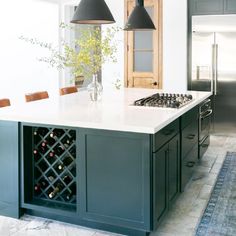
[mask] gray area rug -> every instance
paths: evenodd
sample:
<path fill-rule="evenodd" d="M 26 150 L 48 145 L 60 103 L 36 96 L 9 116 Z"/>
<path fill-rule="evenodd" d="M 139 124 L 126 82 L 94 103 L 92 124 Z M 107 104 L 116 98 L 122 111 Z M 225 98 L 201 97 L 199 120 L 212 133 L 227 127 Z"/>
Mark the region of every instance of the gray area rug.
<path fill-rule="evenodd" d="M 217 180 L 206 208 L 204 213 L 198 226 L 196 232 L 195 236 L 236 236 L 236 152 L 228 152 L 225 159 L 222 167 L 217 178 Z"/>

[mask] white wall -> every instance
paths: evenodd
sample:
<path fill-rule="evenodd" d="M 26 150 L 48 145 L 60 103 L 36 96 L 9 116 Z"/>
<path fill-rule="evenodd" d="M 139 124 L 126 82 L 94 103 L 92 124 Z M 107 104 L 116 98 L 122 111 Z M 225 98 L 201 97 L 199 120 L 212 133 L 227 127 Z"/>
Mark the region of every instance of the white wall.
<path fill-rule="evenodd" d="M 37 58 L 48 55 L 47 50 L 44 50 L 36 46 L 34 46 L 19 39 L 21 35 L 31 38 L 37 38 L 42 41 L 55 43 L 53 44 L 58 45 L 58 25 L 59 19 L 58 12 L 58 3 L 52 1 L 36 0 L 14 0 L 12 1 L 1 1 L 0 14 L 0 31 L 1 29 L 0 46 L 0 98 L 5 97 L 9 97 L 11 100 L 13 105 L 18 102 L 24 102 L 24 94 L 28 92 L 47 90 L 50 95 L 58 94 L 58 72 L 56 69 L 52 69 L 45 64 L 38 61 Z"/>
<path fill-rule="evenodd" d="M 117 79 L 120 79 L 123 86 L 124 82 L 124 32 L 125 31 L 121 30 L 116 34 L 115 42 L 117 42 L 117 63 L 105 63 L 102 68 L 102 73 L 103 83 L 104 87 L 109 87 L 113 86 L 114 88 L 114 84 Z M 104 30 L 108 27 L 119 27 L 123 29 L 124 25 L 124 1 L 122 0 L 117 1 L 111 0 L 106 0 L 106 2 L 108 6 L 111 11 L 116 22 L 115 24 L 109 25 L 105 25 L 102 27 Z"/>
<path fill-rule="evenodd" d="M 185 91 L 187 88 L 187 0 L 163 0 L 163 89 L 171 91 Z"/>

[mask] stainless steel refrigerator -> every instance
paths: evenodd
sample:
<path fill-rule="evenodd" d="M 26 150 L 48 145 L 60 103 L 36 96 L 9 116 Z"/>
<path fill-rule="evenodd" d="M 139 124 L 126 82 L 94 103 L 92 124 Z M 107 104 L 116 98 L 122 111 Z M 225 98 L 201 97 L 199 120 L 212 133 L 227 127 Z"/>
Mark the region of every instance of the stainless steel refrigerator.
<path fill-rule="evenodd" d="M 213 91 L 214 97 L 213 96 L 214 104 L 214 114 L 213 131 L 217 133 L 236 133 L 236 29 L 228 29 L 225 27 L 210 27 L 208 23 L 208 27 L 195 27 L 193 24 L 192 41 L 192 90 Z M 204 21 L 202 21 L 202 26 L 204 26 Z"/>

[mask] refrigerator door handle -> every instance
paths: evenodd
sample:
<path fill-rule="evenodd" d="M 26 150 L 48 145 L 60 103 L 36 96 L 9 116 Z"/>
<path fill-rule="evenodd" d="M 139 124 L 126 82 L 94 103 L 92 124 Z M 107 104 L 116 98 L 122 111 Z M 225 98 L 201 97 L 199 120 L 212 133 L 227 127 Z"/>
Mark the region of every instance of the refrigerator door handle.
<path fill-rule="evenodd" d="M 217 95 L 218 91 L 217 92 L 218 86 L 218 44 L 215 44 L 215 80 L 214 85 L 215 85 L 214 89 L 215 91 L 215 95 Z"/>
<path fill-rule="evenodd" d="M 212 44 L 212 75 L 211 86 L 211 90 L 213 93 L 214 95 L 215 93 L 215 44 Z"/>

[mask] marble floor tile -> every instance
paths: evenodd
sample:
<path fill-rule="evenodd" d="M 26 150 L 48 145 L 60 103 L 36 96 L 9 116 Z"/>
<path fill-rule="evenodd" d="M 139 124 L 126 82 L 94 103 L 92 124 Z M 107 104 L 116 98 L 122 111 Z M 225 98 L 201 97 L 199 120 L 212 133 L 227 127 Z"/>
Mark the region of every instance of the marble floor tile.
<path fill-rule="evenodd" d="M 206 183 L 202 188 L 198 196 L 199 199 L 208 200 L 210 195 L 213 188 L 214 187 L 210 185 L 206 185 Z"/>
<path fill-rule="evenodd" d="M 204 211 L 208 201 L 204 199 L 196 199 L 191 209 L 188 213 L 189 216 L 197 217 L 197 218 L 202 215 L 203 211 Z"/>
<path fill-rule="evenodd" d="M 236 134 L 226 135 L 220 134 L 222 135 L 215 135 L 210 137 L 211 141 L 211 144 L 201 161 L 197 166 L 192 179 L 183 193 L 181 193 L 179 197 L 173 205 L 157 231 L 151 233 L 150 236 L 193 236 L 195 233 L 195 229 L 199 221 L 207 203 L 218 174 L 225 157 L 227 151 L 236 151 Z M 111 233 L 78 226 L 31 216 L 25 215 L 19 220 L 0 216 L 0 236 L 118 236 L 118 234 Z"/>

